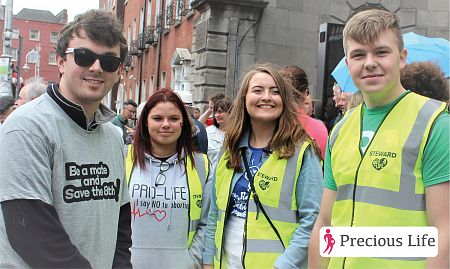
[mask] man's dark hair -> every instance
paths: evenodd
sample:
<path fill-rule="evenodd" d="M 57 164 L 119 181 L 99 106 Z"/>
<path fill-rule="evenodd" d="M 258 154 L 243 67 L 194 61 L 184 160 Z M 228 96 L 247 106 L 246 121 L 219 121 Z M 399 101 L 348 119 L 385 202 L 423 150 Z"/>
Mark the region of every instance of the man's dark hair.
<path fill-rule="evenodd" d="M 217 100 L 214 106 L 214 113 L 218 111 L 219 109 L 223 111 L 224 112 L 229 113 L 230 110 L 232 105 L 232 101 L 229 98 L 225 97 L 224 98 Z M 219 125 L 215 117 L 213 117 L 213 125 L 219 128 Z"/>
<path fill-rule="evenodd" d="M 131 106 L 136 107 L 138 106 L 136 102 L 134 100 L 130 99 L 125 101 L 124 101 L 123 105 L 124 107 L 128 105 L 133 105 Z"/>
<path fill-rule="evenodd" d="M 80 36 L 82 30 L 86 33 L 87 37 L 96 43 L 102 45 L 109 47 L 120 45 L 120 58 L 123 63 L 127 54 L 128 49 L 126 40 L 122 32 L 122 26 L 119 21 L 114 18 L 111 14 L 100 10 L 90 10 L 82 14 L 76 16 L 73 21 L 69 23 L 60 31 L 57 46 L 57 54 L 65 60 L 66 51 L 70 40 L 76 36 Z"/>
<path fill-rule="evenodd" d="M 208 99 L 214 104 L 219 100 L 224 98 L 226 96 L 222 93 L 218 93 Z"/>

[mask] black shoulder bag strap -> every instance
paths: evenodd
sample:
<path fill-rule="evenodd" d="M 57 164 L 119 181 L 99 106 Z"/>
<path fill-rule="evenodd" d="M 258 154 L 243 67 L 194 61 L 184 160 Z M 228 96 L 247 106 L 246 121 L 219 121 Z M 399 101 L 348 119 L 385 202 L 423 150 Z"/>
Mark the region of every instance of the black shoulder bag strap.
<path fill-rule="evenodd" d="M 241 148 L 241 153 L 243 160 L 244 164 L 248 179 L 249 179 L 251 191 L 253 199 L 255 202 L 257 211 L 256 215 L 256 219 L 258 219 L 259 213 L 260 210 L 266 218 L 273 230 L 276 234 L 284 249 L 286 249 L 286 248 L 280 235 L 278 231 L 272 222 L 264 209 L 263 205 L 262 205 L 256 192 L 256 190 L 254 184 L 254 178 L 250 171 L 246 154 L 246 152 L 245 148 Z"/>

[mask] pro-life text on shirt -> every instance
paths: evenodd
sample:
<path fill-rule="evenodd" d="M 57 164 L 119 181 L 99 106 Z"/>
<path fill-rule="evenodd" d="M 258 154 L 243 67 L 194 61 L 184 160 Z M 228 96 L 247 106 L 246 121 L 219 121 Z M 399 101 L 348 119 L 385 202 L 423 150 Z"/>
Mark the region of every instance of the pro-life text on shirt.
<path fill-rule="evenodd" d="M 166 209 L 170 208 L 175 209 L 189 209 L 188 198 L 188 190 L 186 186 L 162 187 L 157 187 L 144 184 L 134 184 L 131 188 L 131 198 L 136 199 L 132 206 L 131 213 L 134 219 L 146 216 L 154 217 L 159 222 L 163 221 L 167 216 Z"/>

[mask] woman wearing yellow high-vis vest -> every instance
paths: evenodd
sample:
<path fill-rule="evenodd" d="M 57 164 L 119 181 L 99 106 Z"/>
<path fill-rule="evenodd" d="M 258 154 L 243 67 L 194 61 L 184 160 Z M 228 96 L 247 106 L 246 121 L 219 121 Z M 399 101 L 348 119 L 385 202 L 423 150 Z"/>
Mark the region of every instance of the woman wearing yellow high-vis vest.
<path fill-rule="evenodd" d="M 403 40 L 398 18 L 394 13 L 380 10 L 367 10 L 352 16 L 344 28 L 344 48 L 346 52 L 346 60 L 353 80 L 363 95 L 364 103 L 349 111 L 333 129 L 329 138 L 325 160 L 325 188 L 320 212 L 311 237 L 309 261 L 309 268 L 347 268 L 351 269 L 390 268 L 449 268 L 449 180 L 450 176 L 449 139 L 450 120 L 447 104 L 442 102 L 418 95 L 404 89 L 400 81 L 400 69 L 405 65 L 407 52 L 403 47 Z M 411 226 L 435 226 L 438 231 L 438 256 L 425 258 L 403 255 L 396 257 L 372 257 L 372 252 L 363 257 L 333 257 L 329 259 L 320 259 L 319 242 L 324 242 L 323 238 L 319 238 L 320 228 L 329 225 L 350 227 Z M 335 249 L 343 244 L 336 242 Z"/>
<path fill-rule="evenodd" d="M 259 64 L 247 73 L 229 115 L 226 130 L 224 152 L 216 169 L 213 181 L 210 214 L 209 212 L 203 259 L 204 268 L 306 268 L 307 256 L 307 249 L 310 233 L 317 215 L 322 192 L 322 175 L 317 146 L 312 147 L 311 142 L 305 131 L 297 121 L 292 87 L 275 68 L 267 64 Z"/>
<path fill-rule="evenodd" d="M 171 90 L 163 89 L 151 96 L 146 103 L 137 124 L 133 145 L 129 148 L 126 163 L 126 177 L 130 192 L 132 238 L 131 259 L 134 268 L 201 268 L 205 228 L 210 195 L 208 193 L 211 184 L 207 180 L 209 172 L 209 162 L 206 155 L 194 152 L 191 140 L 192 132 L 190 118 L 180 98 Z"/>

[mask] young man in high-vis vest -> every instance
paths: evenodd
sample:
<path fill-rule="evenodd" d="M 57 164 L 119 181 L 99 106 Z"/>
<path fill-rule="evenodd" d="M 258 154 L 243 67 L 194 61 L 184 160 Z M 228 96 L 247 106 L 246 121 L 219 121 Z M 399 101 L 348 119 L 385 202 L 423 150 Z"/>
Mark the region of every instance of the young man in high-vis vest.
<path fill-rule="evenodd" d="M 309 250 L 309 268 L 449 268 L 448 248 L 449 236 L 449 124 L 450 120 L 447 104 L 417 95 L 403 88 L 400 82 L 400 70 L 405 65 L 407 52 L 404 48 L 398 17 L 390 12 L 378 10 L 367 10 L 354 15 L 347 23 L 344 29 L 344 47 L 348 68 L 355 84 L 363 94 L 364 103 L 349 111 L 332 131 L 328 142 L 325 160 L 325 186 L 320 213 L 312 233 Z M 324 259 L 319 256 L 319 229 L 325 226 L 346 226 L 350 227 L 373 226 L 435 226 L 439 231 L 438 243 L 439 255 L 431 258 L 358 258 L 348 257 Z"/>

